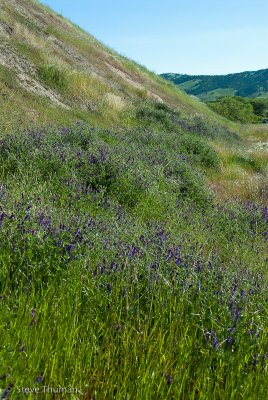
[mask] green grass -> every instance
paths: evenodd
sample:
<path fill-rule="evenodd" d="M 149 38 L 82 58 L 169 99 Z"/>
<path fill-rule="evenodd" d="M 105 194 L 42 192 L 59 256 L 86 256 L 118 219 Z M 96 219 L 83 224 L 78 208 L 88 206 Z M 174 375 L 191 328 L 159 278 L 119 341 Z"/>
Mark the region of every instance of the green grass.
<path fill-rule="evenodd" d="M 57 87 L 55 88 L 63 89 L 67 87 L 67 79 L 64 73 L 60 68 L 55 65 L 44 64 L 39 67 L 38 70 L 39 77 L 47 84 L 53 88 Z"/>
<path fill-rule="evenodd" d="M 15 72 L 9 69 L 5 66 L 4 65 L 0 65 L 0 71 L 1 83 L 3 87 L 2 97 L 3 95 L 4 97 L 4 88 L 6 87 L 8 91 L 8 89 L 17 90 L 19 87 L 16 81 L 16 76 Z"/>
<path fill-rule="evenodd" d="M 42 392 L 43 386 L 76 388 L 83 393 L 72 397 L 87 399 L 265 399 L 267 375 L 267 274 L 265 268 L 265 210 L 253 203 L 230 202 L 222 206 L 217 204 L 206 184 L 204 174 L 208 169 L 217 172 L 219 168 L 218 156 L 209 143 L 214 138 L 222 142 L 228 133 L 204 120 L 187 119 L 163 105 L 147 103 L 133 111 L 131 128 L 97 128 L 81 122 L 62 127 L 38 126 L 26 130 L 2 134 L 0 162 L 1 199 L 0 304 L 0 325 L 2 330 L 0 375 L 3 389 L 11 388 L 10 399 L 20 398 L 21 387 Z M 35 399 L 37 394 L 29 393 L 26 398 Z M 61 398 L 73 398 L 63 393 Z"/>
<path fill-rule="evenodd" d="M 265 166 L 265 164 L 253 157 L 235 154 L 235 155 L 232 156 L 230 161 L 236 164 L 244 166 L 247 169 L 251 170 L 255 172 L 259 172 L 262 171 Z"/>
<path fill-rule="evenodd" d="M 46 49 L 34 21 L 23 17 L 10 43 L 16 51 L 34 64 L 37 80 L 57 93 L 70 109 L 55 106 L 46 99 L 22 89 L 11 70 L 0 66 L 0 330 L 0 399 L 40 398 L 101 399 L 216 399 L 267 399 L 267 270 L 266 266 L 267 210 L 264 206 L 267 164 L 264 150 L 252 150 L 257 139 L 265 143 L 267 136 L 267 127 L 236 124 L 217 116 L 202 103 L 177 90 L 175 86 L 110 50 L 76 27 L 60 18 L 44 30 L 94 63 L 116 88 L 80 67 L 65 51 L 55 50 L 48 40 Z M 146 89 L 138 89 L 111 72 L 109 76 L 102 63 L 108 61 Z M 80 390 L 77 394 L 42 394 L 44 385 L 59 391 L 59 386 Z M 166 102 L 158 103 L 148 100 L 150 90 Z M 252 190 L 252 182 L 258 182 L 257 190 Z M 9 14 L 9 22 L 15 17 Z"/>

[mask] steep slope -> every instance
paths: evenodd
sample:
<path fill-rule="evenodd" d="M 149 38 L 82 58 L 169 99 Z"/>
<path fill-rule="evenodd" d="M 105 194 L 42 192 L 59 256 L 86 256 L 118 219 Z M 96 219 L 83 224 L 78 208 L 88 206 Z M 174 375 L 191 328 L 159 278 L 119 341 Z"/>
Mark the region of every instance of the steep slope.
<path fill-rule="evenodd" d="M 266 126 L 244 127 L 218 117 L 198 100 L 190 98 L 172 85 L 107 49 L 91 37 L 52 12 L 31 1 L 1 1 L 0 209 L 0 399 L 122 399 L 143 400 L 148 399 L 267 399 L 267 247 L 267 198 Z M 248 140 L 244 140 L 237 133 L 248 134 Z"/>
<path fill-rule="evenodd" d="M 224 96 L 230 96 L 234 95 L 244 97 L 268 97 L 268 69 L 264 69 L 257 71 L 248 71 L 239 73 L 224 75 L 188 75 L 172 73 L 167 73 L 160 75 L 170 81 L 189 94 L 196 96 L 205 101 L 212 101 Z"/>
<path fill-rule="evenodd" d="M 201 105 L 179 92 L 159 78 L 142 67 L 128 60 L 107 48 L 94 38 L 49 9 L 32 0 L 0 0 L 1 11 L 0 16 L 0 84 L 1 93 L 0 106 L 3 111 L 0 122 L 3 127 L 11 115 L 21 123 L 26 122 L 43 121 L 59 119 L 59 115 L 66 115 L 68 110 L 69 118 L 80 112 L 80 118 L 104 120 L 116 119 L 116 115 L 122 110 L 130 108 L 133 102 L 148 99 L 166 103 L 175 108 L 187 113 L 197 112 L 208 113 Z M 59 111 L 55 112 L 55 107 L 60 107 Z"/>

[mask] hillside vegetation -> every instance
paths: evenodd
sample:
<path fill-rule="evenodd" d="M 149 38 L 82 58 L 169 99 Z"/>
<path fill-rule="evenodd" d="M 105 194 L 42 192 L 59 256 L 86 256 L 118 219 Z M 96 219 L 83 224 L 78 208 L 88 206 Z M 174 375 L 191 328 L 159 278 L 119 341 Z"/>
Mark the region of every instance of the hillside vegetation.
<path fill-rule="evenodd" d="M 253 98 L 258 97 L 268 97 L 268 69 L 264 69 L 257 71 L 249 71 L 225 75 L 192 75 L 169 73 L 162 74 L 161 76 L 172 82 L 180 88 L 186 91 L 187 93 L 198 97 L 204 101 L 213 101 L 225 96 L 236 96 Z"/>
<path fill-rule="evenodd" d="M 160 399 L 266 399 L 268 370 L 267 311 L 267 127 L 263 125 L 240 125 L 218 116 L 204 104 L 179 91 L 176 87 L 105 47 L 92 37 L 42 5 L 28 0 L 0 0 L 0 90 L 0 330 L 0 399 L 40 398 L 53 399 Z"/>
<path fill-rule="evenodd" d="M 131 108 L 134 102 L 147 99 L 166 103 L 170 106 L 189 114 L 195 112 L 207 113 L 206 108 L 189 98 L 183 93 L 178 91 L 171 85 L 149 72 L 144 68 L 130 61 L 107 48 L 91 36 L 50 10 L 33 1 L 23 0 L 0 0 L 1 9 L 0 18 L 0 78 L 1 90 L 0 105 L 1 109 L 0 124 L 1 129 L 9 130 L 13 123 L 26 126 L 30 123 L 41 122 L 51 122 L 83 120 L 90 122 L 107 123 L 122 121 L 121 111 Z"/>
<path fill-rule="evenodd" d="M 250 99 L 237 96 L 228 96 L 226 97 L 222 97 L 215 101 L 209 102 L 207 104 L 211 109 L 220 115 L 226 118 L 236 122 L 247 123 L 268 123 L 268 99 Z"/>

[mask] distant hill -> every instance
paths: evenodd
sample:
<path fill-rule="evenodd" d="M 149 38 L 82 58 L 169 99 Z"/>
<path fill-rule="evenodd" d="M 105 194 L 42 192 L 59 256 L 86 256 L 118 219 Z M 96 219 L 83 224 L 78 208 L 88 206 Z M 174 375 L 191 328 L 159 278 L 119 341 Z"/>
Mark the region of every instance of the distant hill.
<path fill-rule="evenodd" d="M 178 86 L 189 94 L 196 96 L 205 101 L 213 101 L 221 97 L 234 95 L 244 97 L 268 97 L 268 68 L 256 71 L 249 71 L 225 75 L 192 75 L 169 73 L 162 74 L 161 76 Z"/>

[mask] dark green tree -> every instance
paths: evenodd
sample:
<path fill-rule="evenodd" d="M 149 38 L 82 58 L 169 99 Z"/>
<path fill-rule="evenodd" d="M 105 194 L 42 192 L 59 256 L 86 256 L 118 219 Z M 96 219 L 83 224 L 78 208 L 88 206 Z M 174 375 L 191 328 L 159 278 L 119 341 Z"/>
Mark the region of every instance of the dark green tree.
<path fill-rule="evenodd" d="M 244 98 L 237 96 L 227 96 L 222 98 L 221 98 L 216 101 L 207 103 L 211 109 L 220 115 L 234 121 L 238 121 L 242 123 L 254 123 L 259 121 L 261 119 L 254 113 L 254 109 L 249 99 Z"/>

